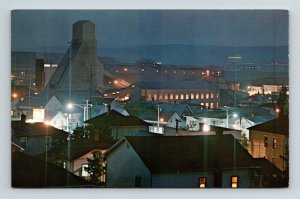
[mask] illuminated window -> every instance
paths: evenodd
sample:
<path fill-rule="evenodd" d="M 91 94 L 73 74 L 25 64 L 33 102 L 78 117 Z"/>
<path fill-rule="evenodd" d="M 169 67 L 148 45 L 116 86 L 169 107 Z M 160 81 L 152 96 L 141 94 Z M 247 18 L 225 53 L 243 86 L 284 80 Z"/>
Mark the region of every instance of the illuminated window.
<path fill-rule="evenodd" d="M 179 99 L 179 95 L 177 93 L 175 96 L 175 99 Z"/>
<path fill-rule="evenodd" d="M 162 100 L 163 98 L 162 94 L 159 95 L 159 100 Z"/>
<path fill-rule="evenodd" d="M 264 136 L 264 147 L 266 147 L 267 149 L 268 145 L 268 137 L 266 136 Z"/>
<path fill-rule="evenodd" d="M 189 98 L 194 99 L 194 95 L 195 94 L 191 93 L 191 97 Z"/>
<path fill-rule="evenodd" d="M 196 94 L 196 99 L 199 99 L 199 94 Z"/>
<path fill-rule="evenodd" d="M 27 137 L 21 137 L 20 140 L 20 146 L 25 149 L 27 148 Z"/>
<path fill-rule="evenodd" d="M 231 179 L 231 187 L 234 188 L 238 188 L 238 179 L 239 181 L 238 176 L 232 176 Z"/>
<path fill-rule="evenodd" d="M 204 99 L 204 93 L 201 93 L 201 99 Z"/>
<path fill-rule="evenodd" d="M 206 99 L 209 99 L 209 93 L 206 93 Z"/>
<path fill-rule="evenodd" d="M 214 103 L 210 103 L 210 108 L 214 108 Z"/>
<path fill-rule="evenodd" d="M 170 100 L 173 100 L 173 94 L 170 94 Z"/>
<path fill-rule="evenodd" d="M 168 100 L 168 94 L 165 94 L 164 97 L 165 100 Z"/>
<path fill-rule="evenodd" d="M 214 97 L 214 93 L 211 93 L 211 97 L 213 100 Z"/>
<path fill-rule="evenodd" d="M 86 177 L 90 176 L 89 173 L 84 169 L 88 167 L 88 165 L 87 164 L 83 164 L 81 168 L 81 175 L 82 177 Z"/>
<path fill-rule="evenodd" d="M 186 94 L 185 99 L 189 99 L 189 94 Z"/>
<path fill-rule="evenodd" d="M 141 186 L 141 176 L 135 176 L 135 186 L 136 188 L 140 188 Z"/>
<path fill-rule="evenodd" d="M 148 96 L 148 100 L 152 101 L 150 100 L 152 100 L 151 96 L 152 97 L 150 93 Z"/>
<path fill-rule="evenodd" d="M 206 177 L 200 177 L 199 180 L 199 188 L 206 188 L 207 186 L 207 181 Z"/>
<path fill-rule="evenodd" d="M 51 147 L 52 141 L 52 137 L 50 136 L 45 136 L 45 147 Z"/>
<path fill-rule="evenodd" d="M 273 138 L 273 149 L 276 149 L 277 147 L 277 139 L 275 138 Z"/>
<path fill-rule="evenodd" d="M 181 94 L 180 96 L 180 100 L 181 98 L 183 101 L 184 97 L 184 94 Z"/>
<path fill-rule="evenodd" d="M 153 98 L 155 99 L 153 100 L 157 100 L 157 94 L 154 94 Z"/>
<path fill-rule="evenodd" d="M 209 107 L 209 103 L 205 103 L 205 106 L 208 108 Z"/>
<path fill-rule="evenodd" d="M 217 92 L 216 97 L 217 98 L 219 98 L 219 94 Z"/>

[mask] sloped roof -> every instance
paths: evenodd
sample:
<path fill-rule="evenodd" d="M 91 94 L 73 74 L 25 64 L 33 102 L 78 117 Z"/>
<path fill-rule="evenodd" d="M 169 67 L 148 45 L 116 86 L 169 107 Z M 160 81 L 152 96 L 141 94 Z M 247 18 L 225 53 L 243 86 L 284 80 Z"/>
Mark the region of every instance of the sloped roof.
<path fill-rule="evenodd" d="M 129 115 L 130 116 L 125 116 L 121 114 L 116 111 L 112 110 L 111 110 L 107 113 L 103 113 L 103 114 L 90 119 L 86 121 L 85 122 L 85 123 L 92 124 L 98 126 L 149 126 L 149 124 L 147 123 L 135 116 Z"/>
<path fill-rule="evenodd" d="M 272 120 L 253 126 L 247 129 L 251 130 L 249 131 L 253 130 L 267 132 L 289 136 L 289 117 L 287 116 L 283 116 Z"/>
<path fill-rule="evenodd" d="M 152 173 L 173 172 L 189 172 L 211 170 L 226 168 L 250 168 L 259 167 L 259 165 L 249 153 L 230 135 L 223 135 L 221 136 L 163 136 L 141 137 L 143 136 L 135 137 L 126 137 L 127 140 Z"/>
<path fill-rule="evenodd" d="M 23 125 L 21 125 L 21 121 L 13 121 L 11 122 L 11 126 L 13 133 L 13 135 L 18 136 L 41 136 L 50 135 L 61 134 L 67 136 L 67 132 L 64 131 L 51 126 L 52 125 L 46 125 L 46 124 L 42 122 L 30 123 L 26 123 Z"/>
<path fill-rule="evenodd" d="M 60 167 L 46 162 L 20 152 L 12 152 L 12 187 L 21 188 L 39 188 L 54 187 L 52 188 L 58 187 L 62 188 L 63 187 L 93 187 L 90 183 Z"/>
<path fill-rule="evenodd" d="M 195 115 L 194 113 L 194 117 L 200 118 L 198 117 L 214 118 L 218 118 L 222 119 L 226 118 L 226 111 L 224 110 L 200 110 L 202 111 L 198 111 Z"/>

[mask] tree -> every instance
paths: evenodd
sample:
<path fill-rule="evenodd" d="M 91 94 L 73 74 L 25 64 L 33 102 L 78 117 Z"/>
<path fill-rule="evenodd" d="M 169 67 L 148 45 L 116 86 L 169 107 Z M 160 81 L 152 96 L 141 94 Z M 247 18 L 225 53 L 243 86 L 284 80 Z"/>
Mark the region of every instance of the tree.
<path fill-rule="evenodd" d="M 247 138 L 245 133 L 242 133 L 241 137 L 241 141 L 240 141 L 242 146 L 247 149 L 248 149 L 249 143 L 249 142 L 248 138 Z"/>
<path fill-rule="evenodd" d="M 281 92 L 280 90 L 279 96 L 277 102 L 277 107 L 278 107 L 280 112 L 279 113 L 280 116 L 287 115 L 288 115 L 288 111 L 289 107 L 288 102 L 289 104 L 288 100 L 288 96 L 287 94 L 288 90 L 286 86 L 285 88 L 283 85 Z"/>
<path fill-rule="evenodd" d="M 105 166 L 103 158 L 103 155 L 98 151 L 94 151 L 93 154 L 93 159 L 89 158 L 87 158 L 88 163 L 88 167 L 83 168 L 89 173 L 91 178 L 90 180 L 93 184 L 98 185 L 99 185 L 101 181 L 100 182 L 100 177 L 105 174 Z"/>

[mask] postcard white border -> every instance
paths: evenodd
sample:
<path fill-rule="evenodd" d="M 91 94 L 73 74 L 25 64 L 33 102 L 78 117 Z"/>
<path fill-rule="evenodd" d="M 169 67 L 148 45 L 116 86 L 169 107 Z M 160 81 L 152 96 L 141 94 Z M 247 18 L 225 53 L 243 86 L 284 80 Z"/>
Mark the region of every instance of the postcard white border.
<path fill-rule="evenodd" d="M 229 199 L 236 198 L 270 198 L 274 199 L 291 198 L 298 198 L 300 194 L 300 185 L 299 181 L 300 177 L 300 155 L 296 152 L 300 151 L 300 133 L 298 133 L 297 123 L 299 123 L 297 115 L 299 111 L 300 101 L 300 88 L 299 83 L 300 69 L 300 44 L 299 40 L 300 30 L 300 1 L 294 0 L 253 0 L 249 1 L 245 0 L 184 0 L 174 0 L 170 1 L 166 0 L 113 0 L 109 1 L 101 0 L 75 0 L 71 1 L 63 0 L 50 0 L 46 1 L 34 0 L 24 0 L 20 1 L 6 0 L 0 0 L 0 22 L 1 26 L 0 37 L 0 58 L 1 62 L 0 83 L 1 92 L 0 97 L 0 125 L 1 129 L 0 148 L 0 169 L 1 173 L 0 188 L 1 197 L 8 198 L 21 198 L 25 199 L 46 198 L 70 198 L 74 199 L 91 198 L 107 198 L 111 199 L 120 198 L 128 198 L 132 199 L 137 198 L 151 199 L 158 198 L 171 198 L 178 199 L 190 197 L 200 198 L 201 197 Z M 290 183 L 290 187 L 286 189 L 249 189 L 237 190 L 211 189 L 207 190 L 185 189 L 152 189 L 148 190 L 118 189 L 35 189 L 11 189 L 10 184 L 10 120 L 9 116 L 10 110 L 10 90 L 9 86 L 10 76 L 10 9 L 286 9 L 290 11 L 290 72 L 290 153 L 290 162 L 291 168 Z"/>

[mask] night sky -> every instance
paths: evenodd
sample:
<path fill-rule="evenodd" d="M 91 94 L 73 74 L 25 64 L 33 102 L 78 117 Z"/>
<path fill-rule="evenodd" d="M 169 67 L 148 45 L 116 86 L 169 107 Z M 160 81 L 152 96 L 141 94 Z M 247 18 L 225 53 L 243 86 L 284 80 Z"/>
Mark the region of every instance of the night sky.
<path fill-rule="evenodd" d="M 288 45 L 288 12 L 280 10 L 275 11 L 269 10 L 252 11 L 250 10 L 239 11 L 229 10 L 226 11 L 180 10 L 99 10 L 95 11 L 71 10 L 17 10 L 12 12 L 12 51 L 43 51 L 50 48 L 62 51 L 70 44 L 67 43 L 71 40 L 72 28 L 72 24 L 79 20 L 90 20 L 96 24 L 96 36 L 100 47 L 108 48 L 129 47 L 148 45 L 182 44 L 187 45 L 211 45 L 216 46 L 220 45 L 231 46 L 273 46 Z"/>

